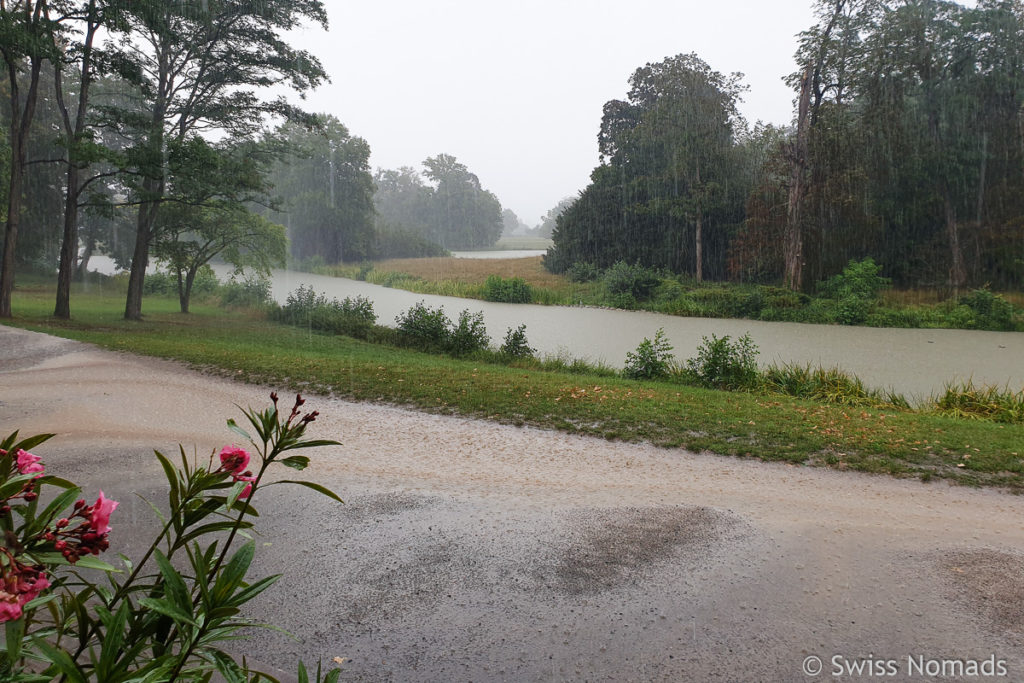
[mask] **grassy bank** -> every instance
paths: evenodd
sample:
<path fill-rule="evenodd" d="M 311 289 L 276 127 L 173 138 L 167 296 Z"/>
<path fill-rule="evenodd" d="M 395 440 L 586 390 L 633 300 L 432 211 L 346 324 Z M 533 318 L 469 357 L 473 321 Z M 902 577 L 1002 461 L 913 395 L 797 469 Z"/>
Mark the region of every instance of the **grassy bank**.
<path fill-rule="evenodd" d="M 845 407 L 770 395 L 714 391 L 679 385 L 485 363 L 399 349 L 267 322 L 261 313 L 230 312 L 197 302 L 191 315 L 176 314 L 174 299 L 154 297 L 145 300 L 146 321 L 132 324 L 121 320 L 123 293 L 109 284 L 75 293 L 72 322 L 51 319 L 52 288 L 41 286 L 19 288 L 14 299 L 15 318 L 9 324 L 97 344 L 112 349 L 185 361 L 193 366 L 240 380 L 355 399 L 405 405 L 434 412 L 463 415 L 625 441 L 646 441 L 657 445 L 793 463 L 1024 489 L 1024 426 L 955 419 L 900 410 Z"/>
<path fill-rule="evenodd" d="M 862 293 L 855 275 L 829 292 L 825 282 L 815 297 L 767 285 L 712 282 L 697 283 L 684 277 L 621 264 L 604 271 L 578 267 L 566 275 L 551 274 L 542 266 L 542 257 L 514 259 L 464 259 L 448 258 L 396 259 L 358 265 L 320 266 L 313 269 L 315 273 L 354 279 L 415 292 L 494 301 L 501 301 L 487 285 L 488 277 L 521 281 L 531 290 L 528 299 L 520 301 L 547 305 L 582 305 L 643 310 L 681 316 L 717 318 L 742 318 L 760 320 L 883 327 L 1024 330 L 1024 295 L 1018 292 L 997 293 L 982 289 L 964 293 L 960 298 L 941 298 L 938 292 L 921 290 L 895 291 L 879 287 Z"/>

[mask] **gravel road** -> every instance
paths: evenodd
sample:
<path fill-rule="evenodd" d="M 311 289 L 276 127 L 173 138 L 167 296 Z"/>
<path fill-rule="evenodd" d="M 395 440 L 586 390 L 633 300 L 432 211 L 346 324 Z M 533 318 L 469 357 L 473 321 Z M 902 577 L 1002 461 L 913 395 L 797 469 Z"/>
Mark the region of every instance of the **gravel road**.
<path fill-rule="evenodd" d="M 259 572 L 285 572 L 284 579 L 252 605 L 252 614 L 294 634 L 260 631 L 238 650 L 293 672 L 295 661 L 344 657 L 343 681 L 645 681 L 1024 680 L 1024 498 L 1000 492 L 758 462 L 607 441 L 321 397 L 306 397 L 321 414 L 311 434 L 345 444 L 312 452 L 313 465 L 304 473 L 340 493 L 344 507 L 297 487 L 273 486 L 259 493 Z M 223 420 L 240 416 L 236 405 L 263 406 L 271 389 L 206 376 L 175 363 L 121 354 L 38 334 L 0 326 L 0 433 L 55 431 L 59 435 L 37 450 L 52 471 L 123 502 L 112 521 L 112 551 L 135 553 L 154 524 L 136 494 L 162 499 L 162 477 L 151 450 L 206 454 L 234 440 Z"/>

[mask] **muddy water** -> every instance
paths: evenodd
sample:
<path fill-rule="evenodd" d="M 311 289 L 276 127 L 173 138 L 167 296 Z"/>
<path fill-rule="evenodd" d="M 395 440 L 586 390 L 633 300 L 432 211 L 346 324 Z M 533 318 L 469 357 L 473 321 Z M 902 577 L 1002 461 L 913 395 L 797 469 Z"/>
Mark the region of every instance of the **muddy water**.
<path fill-rule="evenodd" d="M 380 323 L 393 325 L 396 316 L 420 300 L 431 306 L 442 306 L 453 319 L 461 310 L 482 311 L 493 343 L 500 343 L 507 329 L 525 323 L 528 341 L 540 354 L 565 355 L 621 367 L 627 354 L 645 337 L 651 337 L 663 327 L 679 360 L 694 356 L 703 336 L 738 336 L 749 333 L 760 349 L 760 364 L 787 363 L 838 366 L 860 377 L 868 386 L 894 389 L 916 400 L 940 392 L 946 382 L 973 379 L 976 384 L 1008 385 L 1016 390 L 1024 387 L 1024 334 L 965 330 L 888 329 L 722 319 L 689 318 L 642 312 L 573 307 L 503 304 L 419 294 L 351 280 L 287 271 L 276 271 L 271 294 L 280 302 L 302 284 L 333 297 L 364 295 L 372 300 Z"/>

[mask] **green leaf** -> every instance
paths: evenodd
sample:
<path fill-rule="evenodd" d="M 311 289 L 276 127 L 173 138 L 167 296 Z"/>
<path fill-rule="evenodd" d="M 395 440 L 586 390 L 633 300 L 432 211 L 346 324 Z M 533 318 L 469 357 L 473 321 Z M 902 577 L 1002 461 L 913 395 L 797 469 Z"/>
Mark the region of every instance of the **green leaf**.
<path fill-rule="evenodd" d="M 244 672 L 234 659 L 222 651 L 214 649 L 208 650 L 213 659 L 218 670 L 228 683 L 243 683 L 247 680 Z"/>
<path fill-rule="evenodd" d="M 31 524 L 27 525 L 25 532 L 27 536 L 35 536 L 41 533 L 50 522 L 57 517 L 59 513 L 73 504 L 81 496 L 81 489 L 75 487 L 64 491 L 55 498 L 35 519 Z"/>
<path fill-rule="evenodd" d="M 122 573 L 117 568 L 93 556 L 82 556 L 73 566 L 78 568 L 93 569 L 116 573 Z M 64 566 L 69 566 L 71 565 L 60 552 L 34 552 L 29 555 L 35 561 L 40 564 Z"/>
<path fill-rule="evenodd" d="M 307 441 L 302 441 L 295 444 L 292 448 L 308 448 L 330 446 L 339 446 L 343 445 L 342 443 L 334 440 L 311 440 Z"/>
<path fill-rule="evenodd" d="M 344 501 L 335 493 L 323 486 L 315 482 L 295 480 L 280 480 L 280 483 L 288 483 L 300 485 L 318 492 L 340 503 L 344 503 Z"/>
<path fill-rule="evenodd" d="M 230 430 L 241 436 L 247 440 L 251 442 L 252 438 L 249 433 L 237 425 L 236 421 L 233 419 L 227 419 L 227 425 Z"/>
<path fill-rule="evenodd" d="M 167 458 L 158 451 L 154 451 L 163 469 L 169 485 L 169 499 L 172 511 L 177 508 L 180 500 L 180 493 L 179 482 L 176 470 Z"/>
<path fill-rule="evenodd" d="M 192 615 L 192 604 L 186 584 L 179 573 L 171 564 L 168 558 L 157 548 L 153 554 L 165 581 L 165 589 L 167 597 L 171 600 L 173 605 L 186 614 L 191 621 Z"/>
<path fill-rule="evenodd" d="M 73 683 L 87 683 L 86 679 L 75 663 L 67 652 L 52 645 L 41 638 L 33 638 L 34 646 L 41 651 L 47 660 L 51 662 L 64 676 L 65 678 Z"/>
<path fill-rule="evenodd" d="M 310 459 L 305 456 L 291 456 L 289 457 L 278 460 L 279 463 L 286 466 L 300 471 L 304 469 L 309 465 Z"/>
<path fill-rule="evenodd" d="M 234 555 L 223 569 L 214 586 L 212 593 L 215 604 L 219 604 L 232 595 L 244 579 L 255 553 L 255 544 L 251 542 L 243 545 Z"/>
<path fill-rule="evenodd" d="M 22 450 L 29 451 L 44 442 L 55 436 L 55 434 L 42 434 L 30 437 L 29 437 L 7 449 L 13 453 L 20 449 Z"/>
<path fill-rule="evenodd" d="M 138 602 L 140 606 L 145 607 L 151 610 L 168 617 L 178 623 L 186 623 L 193 626 L 197 626 L 196 622 L 187 614 L 165 600 L 153 598 L 141 598 Z"/>
<path fill-rule="evenodd" d="M 127 621 L 131 611 L 129 604 L 126 600 L 120 606 L 108 624 L 102 639 L 100 659 L 96 671 L 99 680 L 109 680 L 114 666 L 121 655 Z"/>
<path fill-rule="evenodd" d="M 250 600 L 274 584 L 282 575 L 279 574 L 266 577 L 254 583 L 235 594 L 231 602 L 234 605 L 241 605 Z"/>
<path fill-rule="evenodd" d="M 19 659 L 25 631 L 26 621 L 24 617 L 5 623 L 5 637 L 7 654 L 10 662 L 14 662 Z"/>

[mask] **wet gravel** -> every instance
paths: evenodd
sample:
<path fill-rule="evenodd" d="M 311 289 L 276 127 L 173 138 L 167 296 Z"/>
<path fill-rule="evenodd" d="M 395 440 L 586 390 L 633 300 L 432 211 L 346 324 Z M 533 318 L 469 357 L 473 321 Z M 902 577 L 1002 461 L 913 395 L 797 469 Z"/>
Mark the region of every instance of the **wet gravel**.
<path fill-rule="evenodd" d="M 894 657 L 901 670 L 885 680 L 929 680 L 908 675 L 907 656 L 1005 659 L 1012 680 L 1024 680 L 1021 616 L 1024 612 L 1024 498 L 1003 493 L 762 463 L 583 438 L 310 396 L 309 405 L 324 415 L 313 427 L 316 436 L 341 440 L 345 446 L 318 450 L 306 474 L 340 493 L 344 506 L 298 487 L 272 486 L 259 492 L 257 571 L 285 573 L 281 581 L 251 604 L 251 614 L 293 634 L 260 630 L 237 649 L 268 668 L 293 671 L 296 660 L 344 658 L 343 681 L 766 681 L 861 680 L 855 676 L 831 676 L 832 658 Z M 52 470 L 123 502 L 113 523 L 113 550 L 136 554 L 155 524 L 142 496 L 161 500 L 161 475 L 151 449 L 175 453 L 179 442 L 201 459 L 233 438 L 223 420 L 238 415 L 236 405 L 262 405 L 269 390 L 204 376 L 174 363 L 137 358 L 0 326 L 0 431 L 56 431 L 60 435 L 38 450 Z M 824 660 L 823 674 L 808 678 L 800 668 L 812 654 Z"/>

